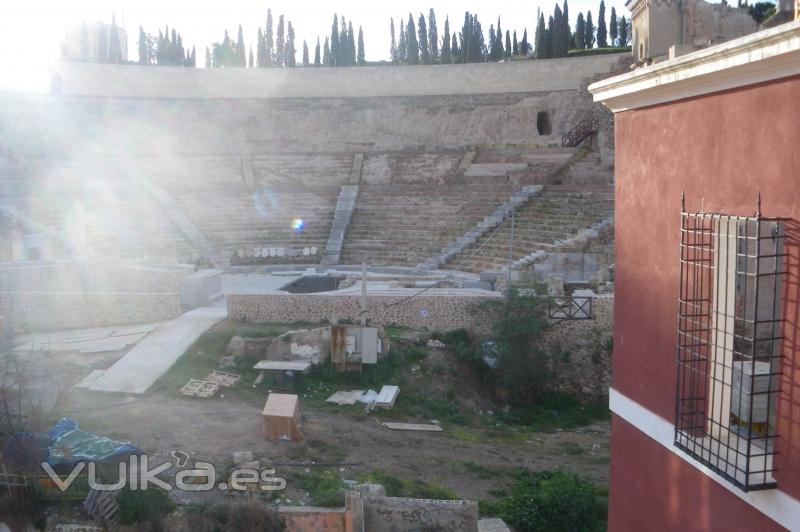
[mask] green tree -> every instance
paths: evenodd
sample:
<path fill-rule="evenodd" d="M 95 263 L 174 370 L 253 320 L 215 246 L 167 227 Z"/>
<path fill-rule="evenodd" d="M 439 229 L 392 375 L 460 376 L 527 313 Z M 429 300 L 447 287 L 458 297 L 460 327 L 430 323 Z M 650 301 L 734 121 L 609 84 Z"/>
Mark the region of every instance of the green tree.
<path fill-rule="evenodd" d="M 139 28 L 138 46 L 139 64 L 142 65 L 150 65 L 152 60 L 151 54 L 152 50 L 152 46 L 150 43 L 150 39 L 141 26 Z"/>
<path fill-rule="evenodd" d="M 304 40 L 303 43 L 302 59 L 302 63 L 304 67 L 308 67 L 309 65 L 309 51 L 306 40 Z"/>
<path fill-rule="evenodd" d="M 274 62 L 275 66 L 280 67 L 284 66 L 286 57 L 285 42 L 285 28 L 284 15 L 279 15 L 275 38 L 275 53 Z"/>
<path fill-rule="evenodd" d="M 554 41 L 555 23 L 554 16 L 551 15 L 548 19 L 547 29 L 545 33 L 545 43 L 546 53 L 548 58 L 555 58 L 554 52 L 555 53 Z"/>
<path fill-rule="evenodd" d="M 428 44 L 431 62 L 435 63 L 439 57 L 438 40 L 438 30 L 435 16 L 434 9 L 430 8 L 428 20 Z"/>
<path fill-rule="evenodd" d="M 528 42 L 527 29 L 525 28 L 523 33 L 523 37 L 521 42 L 520 45 L 520 53 L 523 55 L 527 55 L 530 51 L 530 45 Z"/>
<path fill-rule="evenodd" d="M 357 61 L 357 50 L 355 38 L 353 30 L 352 21 L 348 21 L 348 53 L 347 62 L 348 66 L 354 66 Z"/>
<path fill-rule="evenodd" d="M 357 53 L 357 61 L 358 65 L 362 66 L 366 64 L 365 57 L 364 40 L 362 28 L 363 27 L 359 26 L 358 36 Z"/>
<path fill-rule="evenodd" d="M 252 46 L 250 46 L 249 53 L 248 67 L 250 68 L 254 68 L 254 56 L 252 50 Z"/>
<path fill-rule="evenodd" d="M 290 20 L 287 25 L 287 38 L 285 47 L 284 51 L 285 55 L 285 62 L 286 66 L 291 67 L 296 67 L 296 58 L 295 35 L 294 29 Z"/>
<path fill-rule="evenodd" d="M 193 44 L 190 58 L 190 62 L 189 66 L 194 67 L 196 67 L 196 52 L 195 47 Z"/>
<path fill-rule="evenodd" d="M 776 11 L 775 3 L 769 2 L 765 2 L 757 2 L 747 7 L 748 12 L 755 21 L 760 24 L 773 15 Z"/>
<path fill-rule="evenodd" d="M 332 54 L 330 49 L 328 36 L 326 37 L 324 42 L 323 63 L 324 66 L 334 66 L 333 61 Z"/>
<path fill-rule="evenodd" d="M 207 46 L 205 52 L 205 68 L 212 68 L 212 58 L 210 50 Z"/>
<path fill-rule="evenodd" d="M 256 60 L 258 68 L 262 68 L 266 66 L 265 53 L 266 48 L 265 45 L 265 41 L 262 29 L 259 26 L 257 34 L 257 45 Z"/>
<path fill-rule="evenodd" d="M 536 59 L 544 59 L 548 58 L 547 45 L 547 39 L 546 35 L 547 31 L 545 25 L 544 15 L 540 11 L 535 36 L 535 55 Z"/>
<path fill-rule="evenodd" d="M 587 13 L 585 24 L 585 49 L 591 49 L 594 47 L 595 39 L 595 28 L 593 24 L 592 15 L 590 10 Z"/>
<path fill-rule="evenodd" d="M 607 28 L 605 18 L 605 7 L 604 0 L 601 0 L 599 8 L 598 20 L 597 29 L 597 36 L 596 36 L 598 48 L 604 48 L 608 46 L 607 37 Z"/>
<path fill-rule="evenodd" d="M 117 27 L 114 14 L 112 14 L 112 22 L 109 34 L 109 50 L 108 59 L 110 63 L 118 64 L 123 62 L 122 58 L 120 41 L 118 27 Z"/>
<path fill-rule="evenodd" d="M 238 32 L 236 47 L 236 56 L 238 60 L 238 66 L 243 67 L 247 66 L 245 46 L 242 27 L 243 26 L 239 25 Z"/>
<path fill-rule="evenodd" d="M 428 43 L 428 33 L 424 16 L 420 13 L 418 20 L 418 42 L 421 64 L 429 64 L 431 59 L 429 46 Z"/>
<path fill-rule="evenodd" d="M 505 50 L 503 44 L 503 33 L 500 21 L 500 17 L 498 17 L 497 25 L 497 29 L 495 37 L 496 41 L 496 46 L 497 60 L 502 59 L 505 54 Z"/>
<path fill-rule="evenodd" d="M 273 21 L 271 10 L 268 9 L 266 25 L 265 36 L 264 35 L 265 43 L 264 47 L 265 61 L 264 66 L 269 67 L 274 66 L 274 52 Z"/>
<path fill-rule="evenodd" d="M 506 58 L 510 60 L 512 55 L 512 47 L 510 34 L 508 30 L 506 30 L 505 39 L 505 54 Z"/>
<path fill-rule="evenodd" d="M 579 13 L 576 21 L 575 36 L 576 48 L 581 50 L 586 48 L 586 27 L 584 18 L 583 13 Z"/>
<path fill-rule="evenodd" d="M 493 24 L 490 25 L 488 36 L 489 42 L 489 61 L 497 61 L 499 58 L 499 52 L 496 44 L 497 42 L 495 29 Z"/>
<path fill-rule="evenodd" d="M 512 54 L 514 55 L 518 55 L 519 53 L 519 44 L 517 38 L 516 30 L 514 30 L 513 35 Z"/>
<path fill-rule="evenodd" d="M 317 37 L 316 47 L 315 48 L 314 65 L 318 67 L 319 66 L 321 66 L 321 53 L 319 37 Z"/>
<path fill-rule="evenodd" d="M 618 41 L 620 46 L 628 46 L 629 42 L 629 25 L 627 21 L 625 16 L 623 15 L 620 20 L 618 29 L 619 35 Z"/>
<path fill-rule="evenodd" d="M 455 32 L 454 32 L 451 37 L 450 54 L 451 62 L 457 62 L 461 54 L 461 50 L 459 48 L 457 36 Z"/>
<path fill-rule="evenodd" d="M 449 26 L 449 17 L 446 17 L 444 28 L 444 32 L 442 40 L 441 53 L 440 60 L 442 64 L 449 64 L 451 61 L 451 38 Z"/>
<path fill-rule="evenodd" d="M 407 21 L 406 28 L 407 59 L 409 64 L 416 65 L 420 63 L 420 51 L 416 33 L 416 29 L 414 23 L 413 16 L 409 14 L 408 23 Z"/>
<path fill-rule="evenodd" d="M 398 60 L 397 53 L 397 47 L 395 31 L 395 27 L 393 18 L 390 18 L 390 40 L 391 38 L 390 47 L 390 58 L 393 65 L 396 65 Z"/>
<path fill-rule="evenodd" d="M 334 15 L 331 32 L 330 43 L 330 56 L 331 66 L 337 66 L 337 61 L 339 58 L 339 49 L 340 45 L 339 38 L 339 34 L 338 17 L 335 13 Z"/>
<path fill-rule="evenodd" d="M 614 7 L 612 5 L 609 26 L 609 34 L 611 39 L 610 44 L 612 46 L 617 46 L 618 42 L 618 24 L 616 12 Z"/>
<path fill-rule="evenodd" d="M 552 52 L 551 57 L 558 58 L 567 56 L 568 36 L 564 34 L 565 25 L 564 24 L 562 11 L 558 5 L 556 5 L 554 11 L 552 27 L 549 27 L 549 33 L 551 34 L 552 48 Z"/>
<path fill-rule="evenodd" d="M 563 41 L 564 57 L 566 57 L 568 51 L 571 47 L 571 30 L 569 22 L 569 15 L 568 0 L 564 0 L 563 5 L 562 12 L 561 37 Z"/>

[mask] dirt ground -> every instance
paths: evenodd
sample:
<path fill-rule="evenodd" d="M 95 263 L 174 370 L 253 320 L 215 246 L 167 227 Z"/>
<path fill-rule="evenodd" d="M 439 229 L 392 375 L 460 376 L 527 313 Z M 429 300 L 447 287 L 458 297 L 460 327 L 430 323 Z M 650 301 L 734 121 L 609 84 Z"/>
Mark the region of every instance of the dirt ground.
<path fill-rule="evenodd" d="M 416 479 L 450 489 L 462 499 L 488 498 L 490 491 L 502 487 L 512 481 L 506 473 L 520 467 L 536 470 L 563 468 L 587 477 L 600 485 L 607 485 L 610 429 L 608 421 L 600 421 L 577 429 L 532 433 L 523 438 L 500 438 L 487 436 L 481 427 L 445 425 L 445 431 L 440 433 L 393 431 L 380 424 L 389 414 L 378 410 L 366 415 L 353 415 L 353 410 L 334 406 L 316 407 L 301 396 L 302 430 L 306 438 L 304 443 L 266 441 L 261 435 L 261 414 L 267 391 L 259 389 L 246 394 L 219 393 L 212 399 L 184 398 L 174 390 L 161 390 L 141 396 L 131 396 L 92 392 L 70 388 L 90 371 L 64 357 L 36 355 L 29 367 L 27 378 L 31 392 L 43 399 L 42 409 L 48 421 L 66 415 L 78 421 L 83 429 L 118 440 L 131 441 L 150 456 L 151 464 L 172 461 L 171 451 L 183 451 L 190 456 L 189 462 L 203 461 L 215 464 L 218 470 L 230 467 L 232 452 L 250 451 L 263 467 L 274 466 L 277 475 L 291 478 L 292 474 L 322 467 L 337 470 L 343 479 L 357 479 L 374 470 L 382 470 L 402 479 Z M 209 494 L 179 494 L 185 502 L 222 499 L 229 497 L 216 491 Z M 51 414 L 48 407 L 59 391 L 63 392 L 57 407 Z M 293 503 L 304 502 L 302 494 L 288 492 Z"/>

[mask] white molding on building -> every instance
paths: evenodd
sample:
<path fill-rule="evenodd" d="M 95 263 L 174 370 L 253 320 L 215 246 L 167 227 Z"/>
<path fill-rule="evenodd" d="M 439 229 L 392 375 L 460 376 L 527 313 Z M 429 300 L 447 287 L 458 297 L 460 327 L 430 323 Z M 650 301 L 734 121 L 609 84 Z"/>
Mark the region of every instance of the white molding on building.
<path fill-rule="evenodd" d="M 609 406 L 612 412 L 713 480 L 736 496 L 776 522 L 790 530 L 796 530 L 800 521 L 800 501 L 778 489 L 745 492 L 717 473 L 680 450 L 674 444 L 675 428 L 673 424 L 615 389 L 611 388 L 609 392 Z"/>
<path fill-rule="evenodd" d="M 588 87 L 595 101 L 601 102 L 614 112 L 624 111 L 783 78 L 800 74 L 800 21 L 796 21 L 759 32 L 618 76 L 599 81 Z"/>

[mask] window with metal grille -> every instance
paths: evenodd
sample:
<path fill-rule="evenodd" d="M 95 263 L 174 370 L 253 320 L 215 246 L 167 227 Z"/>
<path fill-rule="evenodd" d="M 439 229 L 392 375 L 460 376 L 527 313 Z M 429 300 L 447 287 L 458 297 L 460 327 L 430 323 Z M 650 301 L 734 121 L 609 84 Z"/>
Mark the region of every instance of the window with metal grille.
<path fill-rule="evenodd" d="M 774 488 L 773 466 L 776 402 L 778 397 L 780 344 L 782 331 L 781 304 L 782 278 L 784 271 L 784 227 L 780 220 L 761 217 L 760 200 L 756 216 L 749 217 L 710 213 L 690 213 L 682 209 L 681 218 L 680 292 L 678 317 L 675 445 L 745 491 Z"/>

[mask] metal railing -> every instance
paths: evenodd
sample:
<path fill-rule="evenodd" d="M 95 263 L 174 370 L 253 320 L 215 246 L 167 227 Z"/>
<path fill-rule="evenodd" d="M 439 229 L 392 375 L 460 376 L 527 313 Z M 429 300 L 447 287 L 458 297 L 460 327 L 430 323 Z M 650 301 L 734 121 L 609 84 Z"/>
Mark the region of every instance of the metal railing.
<path fill-rule="evenodd" d="M 562 136 L 562 147 L 575 147 L 579 145 L 587 138 L 591 135 L 598 132 L 599 128 L 599 119 L 596 117 L 591 117 L 580 122 L 571 130 Z"/>

